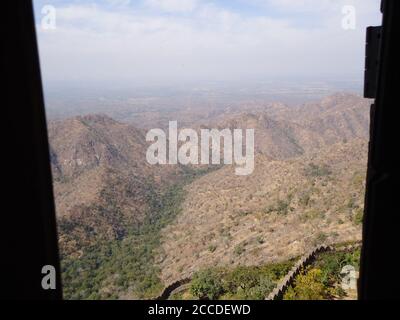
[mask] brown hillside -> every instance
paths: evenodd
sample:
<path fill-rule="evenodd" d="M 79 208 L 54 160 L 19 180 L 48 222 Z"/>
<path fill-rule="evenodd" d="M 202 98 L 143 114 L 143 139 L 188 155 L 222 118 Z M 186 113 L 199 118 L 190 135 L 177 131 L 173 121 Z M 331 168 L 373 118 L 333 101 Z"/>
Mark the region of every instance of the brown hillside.
<path fill-rule="evenodd" d="M 54 186 L 57 214 L 59 218 L 61 248 L 66 254 L 79 255 L 84 247 L 96 241 L 122 238 L 125 233 L 126 226 L 140 223 L 149 212 L 149 202 L 157 191 L 162 187 L 166 187 L 176 179 L 178 168 L 171 167 L 163 168 L 156 166 L 150 166 L 146 161 L 145 153 L 147 148 L 144 133 L 126 124 L 119 123 L 104 115 L 88 115 L 60 121 L 50 122 L 49 127 L 49 138 L 51 146 L 51 160 L 54 178 Z"/>
<path fill-rule="evenodd" d="M 347 143 L 339 143 L 325 148 L 317 153 L 283 161 L 275 161 L 261 156 L 257 157 L 255 170 L 252 175 L 240 177 L 234 175 L 233 168 L 227 167 L 202 177 L 187 187 L 187 194 L 182 213 L 173 224 L 166 228 L 163 233 L 163 244 L 159 256 L 159 261 L 164 281 L 168 283 L 207 266 L 221 265 L 256 265 L 284 259 L 302 254 L 316 244 L 322 242 L 336 242 L 360 239 L 360 227 L 357 223 L 363 204 L 363 184 L 366 166 L 367 142 L 358 139 Z"/>

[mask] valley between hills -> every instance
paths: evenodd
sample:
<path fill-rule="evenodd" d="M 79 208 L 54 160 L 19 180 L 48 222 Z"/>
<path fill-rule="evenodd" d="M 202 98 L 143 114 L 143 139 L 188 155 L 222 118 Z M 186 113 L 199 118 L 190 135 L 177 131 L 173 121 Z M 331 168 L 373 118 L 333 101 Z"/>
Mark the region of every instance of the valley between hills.
<path fill-rule="evenodd" d="M 370 101 L 349 93 L 337 93 L 315 102 L 294 106 L 276 103 L 219 109 L 200 117 L 196 115 L 191 118 L 188 109 L 176 113 L 176 119 L 169 119 L 162 112 L 143 115 L 125 122 L 103 114 L 90 114 L 49 121 L 48 126 L 63 275 L 64 295 L 66 299 L 141 299 L 156 297 L 166 285 L 185 277 L 194 277 L 205 270 L 245 268 L 270 268 L 279 265 L 279 272 L 274 274 L 277 280 L 295 258 L 317 245 L 342 243 L 360 240 L 368 143 Z M 235 176 L 233 165 L 217 166 L 149 165 L 146 160 L 146 151 L 149 144 L 145 138 L 147 130 L 154 127 L 166 127 L 169 120 L 176 120 L 193 129 L 208 128 L 255 129 L 255 171 L 249 176 Z M 269 284 L 264 291 L 246 296 L 231 295 L 230 298 L 261 298 L 272 288 Z"/>

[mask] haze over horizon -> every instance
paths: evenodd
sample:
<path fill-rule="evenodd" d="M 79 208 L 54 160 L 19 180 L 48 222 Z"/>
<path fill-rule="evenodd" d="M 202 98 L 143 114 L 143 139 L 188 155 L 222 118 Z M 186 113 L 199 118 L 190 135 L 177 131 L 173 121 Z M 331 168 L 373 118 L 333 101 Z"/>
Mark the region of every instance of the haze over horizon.
<path fill-rule="evenodd" d="M 307 81 L 328 79 L 338 81 L 361 81 L 363 76 L 365 37 L 365 26 L 380 24 L 379 1 L 375 0 L 320 1 L 310 0 L 295 1 L 261 0 L 206 1 L 190 0 L 108 0 L 96 1 L 34 0 L 36 21 L 44 83 L 46 87 L 57 84 L 90 87 L 136 87 L 197 85 L 207 83 L 233 84 L 237 86 L 276 80 Z M 53 5 L 56 10 L 56 30 L 46 30 L 41 28 L 42 11 L 43 5 Z M 356 26 L 354 30 L 343 30 L 342 25 L 344 5 L 353 5 L 356 11 Z"/>

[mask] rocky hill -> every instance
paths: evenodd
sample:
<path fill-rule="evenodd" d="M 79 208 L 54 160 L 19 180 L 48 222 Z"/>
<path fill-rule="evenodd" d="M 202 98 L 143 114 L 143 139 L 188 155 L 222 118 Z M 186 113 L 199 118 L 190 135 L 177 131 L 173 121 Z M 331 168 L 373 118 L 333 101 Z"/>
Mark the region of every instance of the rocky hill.
<path fill-rule="evenodd" d="M 206 128 L 255 129 L 256 164 L 253 174 L 241 177 L 234 175 L 234 166 L 201 167 L 176 165 L 154 166 L 147 163 L 145 153 L 149 144 L 145 141 L 145 131 L 132 124 L 118 122 L 105 115 L 88 115 L 48 122 L 49 138 L 66 297 L 79 299 L 92 298 L 140 298 L 152 296 L 166 284 L 189 275 L 208 266 L 255 265 L 284 260 L 301 254 L 310 247 L 322 242 L 337 242 L 359 239 L 366 166 L 369 113 L 369 101 L 354 95 L 337 94 L 317 102 L 291 108 L 283 104 L 271 104 L 230 108 L 207 115 L 206 120 L 185 116 L 185 126 L 197 129 Z"/>
<path fill-rule="evenodd" d="M 286 160 L 274 160 L 261 156 L 257 157 L 254 174 L 240 177 L 234 175 L 233 168 L 227 166 L 195 181 L 186 188 L 187 193 L 182 212 L 173 223 L 163 231 L 162 246 L 158 258 L 164 282 L 169 283 L 181 277 L 186 277 L 200 269 L 213 266 L 256 265 L 286 260 L 302 254 L 317 244 L 324 242 L 331 243 L 361 239 L 360 221 L 362 214 L 365 172 L 366 168 L 367 144 L 365 140 L 357 139 L 344 143 L 338 143 L 322 149 L 316 153 Z"/>
<path fill-rule="evenodd" d="M 56 203 L 56 208 L 60 229 L 60 241 L 62 252 L 68 256 L 72 255 L 79 256 L 86 247 L 100 240 L 122 239 L 126 233 L 127 228 L 141 223 L 147 214 L 151 214 L 149 204 L 158 192 L 166 188 L 177 179 L 180 168 L 151 166 L 146 162 L 146 148 L 145 133 L 129 125 L 120 123 L 104 115 L 87 115 L 49 123 L 49 136 L 51 151 L 51 161 L 54 180 L 54 188 Z"/>
<path fill-rule="evenodd" d="M 320 101 L 293 107 L 289 107 L 282 104 L 275 104 L 267 105 L 263 108 L 254 108 L 254 111 L 227 111 L 218 115 L 211 120 L 202 123 L 200 127 L 215 128 L 228 128 L 233 129 L 240 128 L 244 129 L 249 128 L 255 129 L 255 139 L 256 153 L 261 154 L 277 159 L 285 159 L 304 154 L 332 144 L 358 138 L 367 139 L 369 130 L 369 111 L 371 102 L 356 95 L 343 93 L 340 93 L 327 97 Z"/>

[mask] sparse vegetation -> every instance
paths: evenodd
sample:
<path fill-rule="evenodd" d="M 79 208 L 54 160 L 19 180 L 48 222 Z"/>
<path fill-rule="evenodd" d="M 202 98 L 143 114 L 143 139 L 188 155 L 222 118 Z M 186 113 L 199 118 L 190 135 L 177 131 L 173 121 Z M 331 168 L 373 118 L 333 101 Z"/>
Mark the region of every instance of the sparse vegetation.
<path fill-rule="evenodd" d="M 354 197 L 352 197 L 348 200 L 347 205 L 347 207 L 351 212 L 353 208 L 354 210 L 355 206 L 356 206 Z"/>
<path fill-rule="evenodd" d="M 289 201 L 279 200 L 278 200 L 276 208 L 277 213 L 280 214 L 286 215 L 288 213 L 289 205 L 290 205 Z"/>
<path fill-rule="evenodd" d="M 324 244 L 325 242 L 328 238 L 327 234 L 326 234 L 323 232 L 319 232 L 316 237 L 314 241 L 314 246 Z"/>
<path fill-rule="evenodd" d="M 146 141 L 140 130 L 101 115 L 91 115 L 60 121 L 49 126 L 52 149 L 52 162 L 57 205 L 65 299 L 78 299 L 148 298 L 158 294 L 164 285 L 160 279 L 176 280 L 188 275 L 194 268 L 200 270 L 209 266 L 239 265 L 244 263 L 261 264 L 268 260 L 285 259 L 300 254 L 319 243 L 352 240 L 360 237 L 367 145 L 361 128 L 367 123 L 368 107 L 355 110 L 353 100 L 350 108 L 345 107 L 341 97 L 338 115 L 335 108 L 328 108 L 330 126 L 325 127 L 324 112 L 318 107 L 315 113 L 299 109 L 294 127 L 291 116 L 281 123 L 279 114 L 277 119 L 269 119 L 263 111 L 251 115 L 223 114 L 221 125 L 254 125 L 257 131 L 255 172 L 248 176 L 236 177 L 230 166 L 150 166 L 145 162 Z M 277 278 L 270 273 L 261 271 L 255 267 L 236 267 L 232 270 L 212 268 L 211 277 L 218 275 L 221 279 L 210 283 L 199 275 L 197 296 L 232 299 L 263 298 Z M 316 271 L 304 280 L 314 285 L 317 293 L 321 282 L 324 287 L 323 297 L 336 294 L 332 270 L 339 262 L 326 259 L 325 264 L 312 266 Z M 338 139 L 332 136 L 331 119 L 337 120 Z M 344 122 L 341 114 L 357 114 Z M 178 294 L 177 298 L 194 297 L 187 292 Z M 293 288 L 295 297 L 309 295 L 304 291 L 299 293 Z M 321 136 L 314 140 L 316 129 L 320 129 Z M 360 121 L 354 127 L 347 121 Z M 346 136 L 346 144 L 342 143 L 341 136 Z"/>
<path fill-rule="evenodd" d="M 265 241 L 263 237 L 262 236 L 258 236 L 257 235 L 256 240 L 258 244 L 263 244 Z"/>
<path fill-rule="evenodd" d="M 307 167 L 304 170 L 304 174 L 309 177 L 323 177 L 328 176 L 332 174 L 332 172 L 328 166 L 323 164 L 322 165 L 318 165 L 314 163 L 309 163 Z"/>
<path fill-rule="evenodd" d="M 182 184 L 173 186 L 160 196 L 155 193 L 152 202 L 152 214 L 148 215 L 142 224 L 138 226 L 134 226 L 127 230 L 127 234 L 122 240 L 104 241 L 98 242 L 86 248 L 82 256 L 78 258 L 71 258 L 65 257 L 62 261 L 62 266 L 64 289 L 64 298 L 69 299 L 113 299 L 127 292 L 134 298 L 149 298 L 156 295 L 163 287 L 158 276 L 159 270 L 154 263 L 154 250 L 159 247 L 160 243 L 159 233 L 163 227 L 170 223 L 179 212 L 184 196 L 183 186 L 195 177 L 197 173 L 189 173 Z M 70 224 L 64 224 L 61 228 L 70 228 Z"/>
<path fill-rule="evenodd" d="M 363 210 L 362 208 L 358 208 L 356 211 L 355 215 L 354 216 L 354 223 L 357 225 L 361 225 L 363 221 Z"/>
<path fill-rule="evenodd" d="M 299 202 L 301 206 L 306 207 L 310 204 L 311 198 L 311 192 L 309 191 L 305 191 L 307 192 L 303 192 L 299 197 Z"/>
<path fill-rule="evenodd" d="M 290 204 L 290 202 L 291 201 L 287 200 L 278 199 L 274 205 L 269 206 L 266 211 L 268 213 L 275 212 L 280 215 L 286 215 L 288 212 Z"/>
<path fill-rule="evenodd" d="M 239 244 L 234 247 L 234 251 L 235 255 L 240 256 L 241 254 L 245 252 L 245 244 L 243 243 L 241 243 Z"/>
<path fill-rule="evenodd" d="M 316 219 L 319 217 L 321 217 L 321 214 L 315 209 L 310 209 L 303 214 L 301 218 L 302 221 L 305 222 Z"/>

